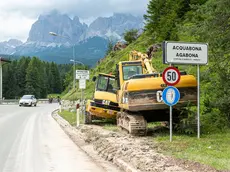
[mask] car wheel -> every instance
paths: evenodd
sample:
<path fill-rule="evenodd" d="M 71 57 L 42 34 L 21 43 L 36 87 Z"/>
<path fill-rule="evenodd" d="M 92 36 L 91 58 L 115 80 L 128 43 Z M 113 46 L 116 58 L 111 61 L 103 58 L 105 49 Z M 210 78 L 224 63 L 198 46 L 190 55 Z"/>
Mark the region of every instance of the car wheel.
<path fill-rule="evenodd" d="M 31 107 L 32 105 L 32 101 L 30 105 Z"/>
<path fill-rule="evenodd" d="M 23 105 L 19 104 L 20 107 Z"/>
<path fill-rule="evenodd" d="M 36 103 L 33 105 L 36 106 Z"/>

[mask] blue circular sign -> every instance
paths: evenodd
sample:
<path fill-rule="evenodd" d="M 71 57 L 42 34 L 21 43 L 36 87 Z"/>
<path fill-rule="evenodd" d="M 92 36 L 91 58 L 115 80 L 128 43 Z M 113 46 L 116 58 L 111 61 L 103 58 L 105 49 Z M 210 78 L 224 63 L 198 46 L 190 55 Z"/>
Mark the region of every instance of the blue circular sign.
<path fill-rule="evenodd" d="M 173 106 L 173 105 L 177 104 L 180 98 L 180 94 L 179 90 L 175 87 L 171 86 L 166 87 L 163 91 L 162 96 L 163 102 L 169 106 Z"/>

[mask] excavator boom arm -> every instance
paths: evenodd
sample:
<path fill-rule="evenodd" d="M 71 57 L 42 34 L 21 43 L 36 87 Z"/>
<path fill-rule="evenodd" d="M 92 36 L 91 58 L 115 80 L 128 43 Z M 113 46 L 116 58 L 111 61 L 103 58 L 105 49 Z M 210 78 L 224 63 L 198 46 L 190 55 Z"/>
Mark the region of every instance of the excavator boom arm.
<path fill-rule="evenodd" d="M 131 51 L 129 55 L 129 61 L 135 61 L 139 60 L 137 61 L 142 61 L 143 64 L 147 72 L 147 73 L 151 74 L 152 73 L 157 72 L 153 67 L 151 62 L 151 58 L 149 58 L 147 54 L 144 54 L 140 52 L 135 51 Z"/>

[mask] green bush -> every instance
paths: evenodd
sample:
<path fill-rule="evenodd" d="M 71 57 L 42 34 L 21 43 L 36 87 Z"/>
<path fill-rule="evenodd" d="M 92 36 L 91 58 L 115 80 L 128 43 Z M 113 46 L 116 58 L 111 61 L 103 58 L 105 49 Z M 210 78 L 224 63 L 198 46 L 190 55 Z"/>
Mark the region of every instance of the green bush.
<path fill-rule="evenodd" d="M 132 29 L 130 30 L 125 32 L 124 34 L 124 38 L 127 43 L 130 44 L 135 41 L 138 37 L 138 30 L 136 29 Z"/>

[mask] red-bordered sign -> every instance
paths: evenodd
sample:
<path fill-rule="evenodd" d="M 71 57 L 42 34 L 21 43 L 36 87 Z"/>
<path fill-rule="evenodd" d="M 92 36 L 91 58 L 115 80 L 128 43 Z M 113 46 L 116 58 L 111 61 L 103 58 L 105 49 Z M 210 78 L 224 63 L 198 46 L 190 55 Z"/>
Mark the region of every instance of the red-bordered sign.
<path fill-rule="evenodd" d="M 180 80 L 180 72 L 177 68 L 173 67 L 169 67 L 165 69 L 162 75 L 163 80 L 165 83 L 166 84 L 170 86 L 173 86 L 177 84 Z"/>

